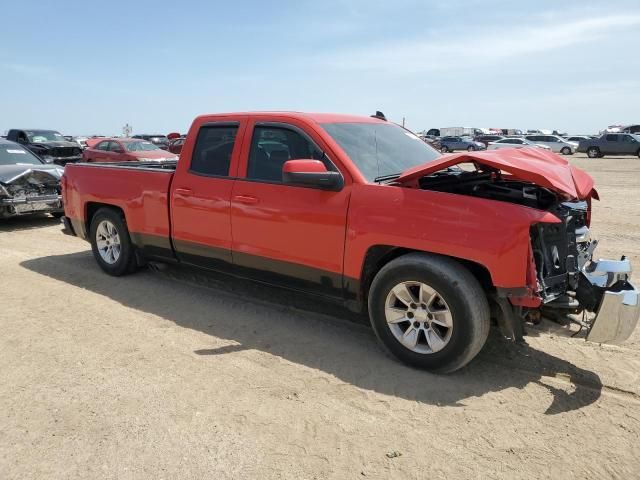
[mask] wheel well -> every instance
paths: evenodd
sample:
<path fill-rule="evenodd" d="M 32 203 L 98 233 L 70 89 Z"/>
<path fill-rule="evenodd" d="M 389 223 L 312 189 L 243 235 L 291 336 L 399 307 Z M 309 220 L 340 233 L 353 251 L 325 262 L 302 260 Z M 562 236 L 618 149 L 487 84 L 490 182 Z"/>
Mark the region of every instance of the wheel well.
<path fill-rule="evenodd" d="M 85 227 L 88 237 L 90 231 L 91 223 L 94 216 L 101 208 L 109 208 L 121 214 L 122 218 L 125 219 L 125 216 L 123 211 L 120 207 L 109 204 L 100 203 L 96 202 L 88 202 L 86 205 L 86 216 Z"/>
<path fill-rule="evenodd" d="M 363 303 L 363 311 L 366 311 L 368 292 L 375 276 L 382 267 L 391 261 L 403 255 L 414 252 L 421 253 L 432 253 L 423 251 L 384 245 L 377 245 L 369 248 L 366 254 L 361 273 L 361 279 L 359 296 Z M 442 255 L 457 261 L 467 268 L 478 281 L 485 291 L 491 291 L 494 287 L 490 273 L 484 265 L 468 260 L 446 255 Z"/>

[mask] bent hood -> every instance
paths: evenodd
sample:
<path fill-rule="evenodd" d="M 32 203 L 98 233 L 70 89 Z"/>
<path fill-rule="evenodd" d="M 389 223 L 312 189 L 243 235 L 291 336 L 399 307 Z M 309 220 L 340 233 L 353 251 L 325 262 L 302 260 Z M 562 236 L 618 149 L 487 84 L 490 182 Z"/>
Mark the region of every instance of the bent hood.
<path fill-rule="evenodd" d="M 37 147 L 51 148 L 64 147 L 72 147 L 79 148 L 79 144 L 74 142 L 66 141 L 47 141 L 43 142 L 35 142 L 30 144 L 30 146 Z"/>
<path fill-rule="evenodd" d="M 507 149 L 494 150 L 444 155 L 434 161 L 414 167 L 403 172 L 395 182 L 406 185 L 413 185 L 422 177 L 462 163 L 475 163 L 506 172 L 516 179 L 533 183 L 574 199 L 584 199 L 595 195 L 593 188 L 594 184 L 592 177 L 584 171 L 574 166 L 558 155 L 547 150 L 535 148 Z"/>
<path fill-rule="evenodd" d="M 0 165 L 0 184 L 9 184 L 21 178 L 32 177 L 39 180 L 42 183 L 55 182 L 59 181 L 64 172 L 63 168 L 56 165 L 42 165 L 20 164 L 16 164 L 12 165 Z"/>

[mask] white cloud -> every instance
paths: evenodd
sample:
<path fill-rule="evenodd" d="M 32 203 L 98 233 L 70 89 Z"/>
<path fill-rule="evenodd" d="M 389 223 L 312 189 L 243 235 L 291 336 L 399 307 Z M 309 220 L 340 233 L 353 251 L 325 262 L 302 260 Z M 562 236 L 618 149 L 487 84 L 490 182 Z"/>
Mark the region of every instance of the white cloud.
<path fill-rule="evenodd" d="M 457 33 L 453 28 L 447 33 L 441 33 L 436 36 L 433 31 L 428 39 L 379 44 L 361 48 L 342 50 L 324 56 L 321 60 L 325 65 L 339 69 L 354 70 L 388 71 L 398 73 L 417 73 L 444 69 L 459 68 L 495 63 L 529 54 L 551 51 L 566 47 L 595 42 L 620 31 L 640 26 L 640 12 L 626 15 L 611 15 L 599 16 L 593 15 L 587 18 L 573 18 L 569 15 L 544 21 L 540 20 L 540 24 L 533 26 L 519 25 L 515 19 L 510 25 L 493 25 L 479 29 L 467 29 L 463 38 L 456 37 Z"/>
<path fill-rule="evenodd" d="M 0 68 L 24 75 L 42 75 L 46 74 L 51 73 L 51 69 L 47 67 L 38 65 L 32 65 L 17 63 L 1 63 Z"/>

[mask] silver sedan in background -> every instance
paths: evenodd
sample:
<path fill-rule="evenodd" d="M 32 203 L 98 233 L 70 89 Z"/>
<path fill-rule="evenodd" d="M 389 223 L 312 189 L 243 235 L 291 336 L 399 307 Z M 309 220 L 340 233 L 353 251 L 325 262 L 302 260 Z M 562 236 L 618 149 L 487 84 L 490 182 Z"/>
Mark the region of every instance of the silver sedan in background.
<path fill-rule="evenodd" d="M 534 143 L 548 146 L 553 152 L 568 155 L 575 153 L 578 147 L 578 143 L 568 141 L 563 138 L 556 135 L 539 135 L 529 135 L 525 136 L 526 139 Z"/>
<path fill-rule="evenodd" d="M 503 138 L 505 139 L 498 140 L 494 142 L 489 142 L 487 149 L 490 150 L 494 150 L 506 148 L 539 148 L 547 150 L 552 150 L 548 146 L 540 144 L 535 143 L 523 138 Z"/>

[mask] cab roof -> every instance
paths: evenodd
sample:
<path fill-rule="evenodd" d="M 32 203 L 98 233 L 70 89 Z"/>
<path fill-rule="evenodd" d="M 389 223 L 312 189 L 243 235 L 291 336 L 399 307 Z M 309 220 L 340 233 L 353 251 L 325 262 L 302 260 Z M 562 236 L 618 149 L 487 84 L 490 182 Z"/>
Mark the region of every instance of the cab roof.
<path fill-rule="evenodd" d="M 368 116 L 364 116 L 344 114 L 326 113 L 314 113 L 287 111 L 258 111 L 256 112 L 245 112 L 223 113 L 207 114 L 199 115 L 199 118 L 224 117 L 264 116 L 274 116 L 311 121 L 318 123 L 387 123 L 389 122 Z"/>

